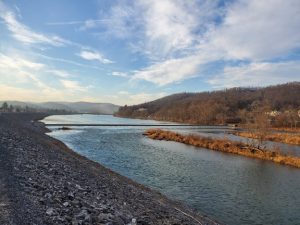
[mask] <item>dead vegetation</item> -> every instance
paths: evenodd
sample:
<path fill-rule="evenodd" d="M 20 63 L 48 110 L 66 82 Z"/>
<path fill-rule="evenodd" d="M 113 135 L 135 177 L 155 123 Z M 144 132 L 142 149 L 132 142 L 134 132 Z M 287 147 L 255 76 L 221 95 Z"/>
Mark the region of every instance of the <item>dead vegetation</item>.
<path fill-rule="evenodd" d="M 286 143 L 287 144 L 300 145 L 300 134 L 298 133 L 269 133 L 263 136 L 263 141 L 270 141 Z M 250 132 L 244 131 L 242 132 L 238 132 L 234 134 L 243 137 L 256 139 L 260 139 L 262 136 L 259 132 Z"/>
<path fill-rule="evenodd" d="M 271 131 L 279 131 L 283 132 L 282 131 L 286 132 L 297 133 L 297 132 L 300 133 L 300 127 L 295 127 L 297 128 L 293 127 L 294 128 L 286 127 L 281 127 L 277 128 L 270 128 Z"/>
<path fill-rule="evenodd" d="M 277 150 L 269 150 L 257 148 L 253 146 L 241 142 L 237 142 L 225 139 L 214 139 L 207 137 L 196 135 L 191 134 L 187 135 L 180 134 L 175 132 L 158 129 L 149 129 L 143 134 L 148 137 L 155 140 L 159 140 L 174 141 L 198 147 L 205 148 L 217 151 L 241 155 L 254 158 L 271 161 L 273 162 L 300 168 L 300 157 L 291 156 L 281 153 Z"/>

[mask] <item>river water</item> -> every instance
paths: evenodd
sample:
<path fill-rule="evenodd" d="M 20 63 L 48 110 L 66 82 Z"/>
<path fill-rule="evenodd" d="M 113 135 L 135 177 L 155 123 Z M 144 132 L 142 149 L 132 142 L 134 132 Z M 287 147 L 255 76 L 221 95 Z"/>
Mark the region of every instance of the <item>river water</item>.
<path fill-rule="evenodd" d="M 65 131 L 59 130 L 55 127 L 50 127 L 52 131 L 50 135 L 62 141 L 75 151 L 119 173 L 160 192 L 172 199 L 180 201 L 196 209 L 200 212 L 225 224 L 236 225 L 244 225 L 267 224 L 290 225 L 300 224 L 300 169 L 280 165 L 270 162 L 233 155 L 185 145 L 180 143 L 153 140 L 146 138 L 141 134 L 150 127 L 143 127 L 142 124 L 163 124 L 157 121 L 126 119 L 100 115 L 65 115 L 61 116 L 50 116 L 43 120 L 46 124 L 55 123 L 90 123 L 141 124 L 137 127 L 75 127 L 71 130 Z M 180 127 L 164 127 L 168 129 L 184 132 L 200 133 L 208 136 L 229 137 L 233 139 L 238 137 L 226 134 L 227 127 L 198 127 L 194 128 Z M 294 146 L 291 151 L 298 155 L 300 148 Z M 283 145 L 286 152 L 291 146 Z"/>

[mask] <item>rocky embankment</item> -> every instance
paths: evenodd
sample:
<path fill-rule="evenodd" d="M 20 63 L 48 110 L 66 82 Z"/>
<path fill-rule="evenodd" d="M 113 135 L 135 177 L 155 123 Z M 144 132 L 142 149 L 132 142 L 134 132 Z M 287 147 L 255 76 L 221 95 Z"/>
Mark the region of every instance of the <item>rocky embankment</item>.
<path fill-rule="evenodd" d="M 201 216 L 177 203 L 170 201 L 160 194 L 115 173 L 110 170 L 75 153 L 69 149 L 62 143 L 46 135 L 46 128 L 40 123 L 35 121 L 47 115 L 41 114 L 0 114 L 0 225 L 15 225 L 86 224 L 135 224 L 152 225 L 166 224 L 179 225 L 184 224 L 188 225 L 199 224 L 218 224 L 205 217 Z"/>

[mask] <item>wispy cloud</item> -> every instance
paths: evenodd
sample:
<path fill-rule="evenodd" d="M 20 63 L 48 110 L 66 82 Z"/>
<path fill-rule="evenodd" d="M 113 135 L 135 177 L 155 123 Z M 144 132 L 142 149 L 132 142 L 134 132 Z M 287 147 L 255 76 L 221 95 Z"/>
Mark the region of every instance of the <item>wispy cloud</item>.
<path fill-rule="evenodd" d="M 195 1 L 183 2 L 179 0 L 166 0 L 164 1 L 154 0 L 148 1 L 122 1 L 118 4 L 113 6 L 105 18 L 107 18 L 106 27 L 109 34 L 119 38 L 128 38 L 133 51 L 138 51 L 148 56 L 149 58 L 159 60 L 168 59 L 176 55 L 185 55 L 189 52 L 193 52 L 194 46 L 201 41 L 201 35 L 206 31 L 213 21 L 213 17 L 219 12 L 217 9 L 217 1 L 202 1 L 200 5 Z"/>
<path fill-rule="evenodd" d="M 141 79 L 160 85 L 164 85 L 169 84 L 175 82 L 181 81 L 196 75 L 199 66 L 199 62 L 197 57 L 191 56 L 193 57 L 189 57 L 178 59 L 173 59 L 167 60 L 163 62 L 152 65 L 144 69 L 135 72 L 132 78 L 133 80 L 137 79 Z"/>
<path fill-rule="evenodd" d="M 225 88 L 243 86 L 264 86 L 286 82 L 300 81 L 300 76 L 299 78 L 300 70 L 300 61 L 291 61 L 289 62 L 277 62 L 269 63 L 265 62 L 257 63 L 252 63 L 239 66 L 228 66 L 224 68 L 224 71 L 212 78 L 208 79 L 207 82 L 216 88 Z"/>
<path fill-rule="evenodd" d="M 18 21 L 14 13 L 8 10 L 4 4 L 0 2 L 0 17 L 5 23 L 7 27 L 12 33 L 14 38 L 26 44 L 49 44 L 55 46 L 60 46 L 64 45 L 64 41 L 60 37 L 53 35 L 45 35 L 41 33 L 36 32 L 32 30 L 28 27 Z"/>
<path fill-rule="evenodd" d="M 138 10 L 136 10 L 134 1 L 119 1 L 116 5 L 112 6 L 110 10 L 104 15 L 102 15 L 102 18 L 104 18 L 104 23 L 102 24 L 105 29 L 106 27 L 106 34 L 109 36 L 115 37 L 123 39 L 130 38 L 134 35 L 140 36 L 140 31 L 142 31 L 142 27 L 143 21 L 142 21 Z"/>
<path fill-rule="evenodd" d="M 33 92 L 39 92 L 50 98 L 51 97 L 58 96 L 53 93 L 59 93 L 63 96 L 68 95 L 73 95 L 74 92 L 86 92 L 89 88 L 89 86 L 82 86 L 78 81 L 74 80 L 70 80 L 71 74 L 65 71 L 50 67 L 46 65 L 24 57 L 14 55 L 10 56 L 0 53 L 0 83 L 5 84 L 6 84 L 6 88 L 0 90 L 5 94 L 4 90 L 8 90 L 6 94 L 11 92 L 11 91 L 15 90 L 19 93 L 27 93 L 26 96 Z M 63 89 L 56 86 L 56 88 L 50 86 L 47 81 L 50 78 L 48 77 L 49 73 L 52 77 L 50 82 L 59 83 L 62 85 Z M 14 87 L 10 85 L 12 83 L 17 84 L 27 84 L 22 88 L 18 87 Z M 36 87 L 34 91 L 28 91 L 28 87 L 27 89 L 26 86 L 32 87 L 32 86 Z M 6 95 L 8 97 L 12 96 Z M 61 91 L 64 90 L 65 92 Z"/>
<path fill-rule="evenodd" d="M 6 68 L 10 68 L 15 69 L 20 71 L 28 69 L 35 70 L 39 70 L 45 67 L 45 65 L 44 64 L 31 61 L 18 56 L 10 57 L 1 53 L 0 54 L 0 68 L 4 69 Z"/>
<path fill-rule="evenodd" d="M 198 73 L 200 66 L 204 64 L 203 56 L 207 54 L 209 48 L 199 50 L 199 45 L 203 45 L 204 38 L 202 37 L 212 24 L 214 16 L 219 13 L 217 10 L 217 3 L 210 1 L 203 1 L 201 5 L 194 1 L 187 2 L 166 0 L 166 1 L 151 0 L 147 2 L 141 1 L 121 3 L 113 7 L 107 16 L 109 19 L 106 26 L 110 34 L 118 38 L 128 38 L 131 48 L 134 53 L 141 53 L 149 58 L 153 63 L 147 67 L 138 70 L 133 73 L 132 80 L 145 80 L 156 84 L 160 86 L 177 82 L 196 76 Z"/>
<path fill-rule="evenodd" d="M 283 1 L 279 0 L 267 0 L 263 1 L 257 0 L 252 0 L 250 1 L 238 1 L 231 5 L 226 10 L 226 14 L 221 25 L 212 30 L 208 35 L 209 40 L 209 44 L 213 45 L 220 51 L 224 51 L 228 59 L 268 60 L 288 53 L 294 49 L 300 47 L 300 1 L 296 0 Z"/>
<path fill-rule="evenodd" d="M 74 61 L 61 58 L 53 57 L 38 53 L 30 53 L 33 55 L 37 55 L 35 56 L 41 57 L 45 59 L 46 59 L 59 62 L 66 63 L 73 65 L 75 65 L 81 67 L 94 69 L 102 71 L 105 69 L 102 68 L 97 66 L 89 65 L 81 63 L 76 62 Z"/>
<path fill-rule="evenodd" d="M 68 89 L 68 90 L 76 92 L 79 91 L 87 91 L 88 87 L 80 85 L 78 81 L 71 80 L 61 79 L 60 81 L 64 88 Z"/>
<path fill-rule="evenodd" d="M 128 77 L 128 74 L 123 72 L 122 72 L 115 71 L 110 74 L 113 76 L 124 77 Z"/>
<path fill-rule="evenodd" d="M 84 50 L 82 51 L 78 54 L 81 58 L 82 58 L 86 60 L 95 60 L 100 62 L 104 64 L 109 64 L 114 62 L 106 58 L 100 53 L 96 51 L 92 51 Z"/>
<path fill-rule="evenodd" d="M 69 40 L 63 38 L 57 35 L 45 34 L 35 31 L 30 28 L 21 22 L 17 19 L 15 13 L 8 9 L 4 4 L 0 2 L 0 17 L 3 21 L 7 28 L 12 34 L 15 39 L 25 44 L 30 45 L 37 47 L 36 44 L 49 45 L 56 47 L 68 46 L 72 46 L 80 49 L 82 54 L 85 59 L 94 57 L 95 60 L 99 60 L 103 63 L 112 63 L 112 61 L 105 58 L 102 55 L 92 48 L 83 44 L 79 43 Z M 83 26 L 89 26 L 93 23 L 100 22 L 97 20 L 88 20 L 83 22 Z M 68 23 L 73 23 L 75 24 L 81 21 L 72 21 Z M 65 62 L 70 62 L 72 61 L 65 60 Z M 17 12 L 20 13 L 20 11 Z M 79 63 L 76 64 L 79 65 Z"/>
<path fill-rule="evenodd" d="M 42 63 L 38 63 L 20 56 L 10 56 L 0 53 L 0 77 L 3 83 L 6 82 L 12 82 L 12 81 L 17 84 L 18 83 L 27 83 L 31 85 L 33 85 L 39 88 L 48 88 L 48 86 L 42 82 L 40 78 L 39 79 L 37 74 L 38 74 L 47 67 L 43 64 Z"/>
<path fill-rule="evenodd" d="M 46 72 L 51 74 L 55 74 L 54 75 L 62 78 L 66 78 L 71 76 L 72 75 L 68 72 L 63 70 L 51 69 L 52 70 L 47 70 Z"/>
<path fill-rule="evenodd" d="M 81 20 L 65 21 L 51 22 L 47 22 L 46 25 L 53 26 L 61 26 L 74 25 L 78 25 L 87 26 L 87 28 L 91 28 L 95 26 L 92 25 L 100 24 L 108 21 L 105 19 L 89 19 L 85 20 Z"/>
<path fill-rule="evenodd" d="M 271 60 L 277 57 L 281 57 L 300 47 L 300 19 L 299 15 L 300 1 L 294 0 L 283 2 L 279 0 L 270 0 L 262 2 L 258 0 L 244 1 L 232 1 L 221 8 L 216 2 L 204 1 L 200 4 L 193 0 L 188 3 L 180 1 L 163 1 L 153 0 L 148 2 L 140 1 L 130 5 L 130 9 L 125 13 L 120 9 L 116 10 L 116 7 L 123 8 L 122 3 L 114 8 L 110 13 L 111 19 L 117 21 L 125 17 L 126 21 L 133 16 L 138 19 L 132 19 L 130 23 L 123 25 L 127 28 L 125 32 L 138 30 L 138 39 L 133 46 L 134 51 L 142 52 L 152 60 L 152 64 L 134 73 L 133 79 L 142 79 L 160 85 L 164 85 L 190 78 L 199 75 L 202 69 L 206 64 L 222 60 L 225 64 L 233 60 L 250 60 L 254 62 L 265 60 Z M 220 22 L 216 22 L 215 17 L 221 17 Z M 114 24 L 110 23 L 111 29 L 114 29 Z M 127 4 L 124 9 L 128 8 Z"/>

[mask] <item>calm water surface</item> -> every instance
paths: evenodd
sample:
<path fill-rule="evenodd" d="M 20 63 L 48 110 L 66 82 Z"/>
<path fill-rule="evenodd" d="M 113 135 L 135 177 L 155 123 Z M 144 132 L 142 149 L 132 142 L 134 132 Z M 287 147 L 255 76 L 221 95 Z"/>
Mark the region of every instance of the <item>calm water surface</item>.
<path fill-rule="evenodd" d="M 50 135 L 62 141 L 78 153 L 102 164 L 121 174 L 159 191 L 173 199 L 181 201 L 197 209 L 201 212 L 226 224 L 239 225 L 271 224 L 286 225 L 295 225 L 300 224 L 300 170 L 294 168 L 254 159 L 207 150 L 173 142 L 157 141 L 146 138 L 142 134 L 146 127 L 76 127 L 69 131 L 58 130 L 54 127 L 50 127 L 53 131 Z M 161 124 L 161 122 L 118 118 L 110 116 L 80 115 L 66 115 L 62 116 L 51 116 L 45 119 L 44 123 L 108 123 Z M 226 129 L 225 127 L 201 127 L 192 129 L 176 127 L 168 128 L 185 132 L 194 132 L 214 136 L 223 136 Z M 300 151 L 299 147 L 294 147 L 293 152 Z"/>

